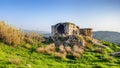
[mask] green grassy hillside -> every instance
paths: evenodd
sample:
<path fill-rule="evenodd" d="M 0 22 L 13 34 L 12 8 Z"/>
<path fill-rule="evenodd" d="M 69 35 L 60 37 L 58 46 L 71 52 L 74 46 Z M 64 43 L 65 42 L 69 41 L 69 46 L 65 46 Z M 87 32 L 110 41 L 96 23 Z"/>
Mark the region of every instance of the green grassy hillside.
<path fill-rule="evenodd" d="M 9 46 L 7 45 L 2 42 L 0 42 L 0 68 L 87 68 L 85 67 L 90 68 L 106 68 L 110 67 L 113 68 L 118 68 L 120 67 L 119 63 L 120 65 L 120 59 L 118 57 L 114 57 L 109 55 L 110 53 L 115 52 L 120 50 L 120 47 L 114 44 L 109 43 L 105 42 L 101 42 L 107 47 L 102 47 L 103 46 L 97 45 L 93 45 L 90 47 L 85 49 L 85 51 L 80 58 L 74 58 L 76 59 L 70 58 L 62 59 L 58 58 L 53 55 L 43 54 L 38 53 L 33 49 L 36 47 L 34 47 L 30 49 L 26 49 L 26 48 L 22 46 L 23 47 L 19 46 L 17 47 Z M 102 48 L 101 50 L 101 46 Z"/>
<path fill-rule="evenodd" d="M 118 68 L 120 67 L 119 63 L 120 65 L 120 45 L 118 45 L 106 42 L 105 41 L 101 41 L 87 37 L 85 37 L 85 47 L 76 45 L 68 46 L 65 45 L 65 46 L 62 45 L 58 47 L 55 47 L 55 44 L 52 44 L 52 40 L 43 38 L 40 34 L 33 32 L 24 33 L 23 31 L 5 23 L 6 22 L 0 22 L 0 68 L 107 68 L 109 67 L 114 68 Z M 80 40 L 84 38 L 81 36 L 77 36 L 76 40 L 77 39 Z M 58 39 L 62 39 L 62 40 L 64 39 L 60 38 Z"/>

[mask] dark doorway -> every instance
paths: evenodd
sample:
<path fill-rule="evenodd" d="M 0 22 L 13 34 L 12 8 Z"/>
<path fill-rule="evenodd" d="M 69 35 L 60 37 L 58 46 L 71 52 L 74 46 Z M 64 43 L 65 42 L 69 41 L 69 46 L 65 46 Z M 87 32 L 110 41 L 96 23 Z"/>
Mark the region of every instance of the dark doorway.
<path fill-rule="evenodd" d="M 64 29 L 65 28 L 64 25 L 60 24 L 62 25 L 59 25 L 57 29 L 58 33 L 63 34 L 65 32 Z"/>

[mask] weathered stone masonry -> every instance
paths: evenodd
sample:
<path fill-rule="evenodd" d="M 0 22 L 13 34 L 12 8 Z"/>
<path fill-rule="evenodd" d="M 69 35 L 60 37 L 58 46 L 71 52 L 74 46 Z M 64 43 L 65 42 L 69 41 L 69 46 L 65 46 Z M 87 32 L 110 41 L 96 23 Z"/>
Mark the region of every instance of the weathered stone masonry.
<path fill-rule="evenodd" d="M 87 28 L 81 29 L 79 27 L 72 23 L 64 22 L 66 23 L 59 23 L 55 25 L 52 25 L 52 36 L 57 35 L 66 35 L 64 36 L 73 35 L 80 35 L 92 37 L 92 29 L 91 28 Z"/>
<path fill-rule="evenodd" d="M 82 29 L 74 24 L 73 23 L 65 22 L 63 23 L 59 23 L 55 25 L 52 25 L 52 36 L 51 36 L 55 44 L 59 46 L 60 45 L 73 45 L 84 46 L 85 44 L 85 38 L 88 37 L 92 38 L 92 29 L 90 28 L 86 28 Z"/>

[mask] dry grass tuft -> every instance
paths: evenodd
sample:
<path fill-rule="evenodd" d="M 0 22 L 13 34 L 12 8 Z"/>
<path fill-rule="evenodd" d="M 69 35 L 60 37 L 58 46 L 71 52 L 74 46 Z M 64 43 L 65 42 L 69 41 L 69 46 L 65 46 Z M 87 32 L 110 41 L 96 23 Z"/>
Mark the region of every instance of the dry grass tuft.
<path fill-rule="evenodd" d="M 20 59 L 16 58 L 12 58 L 14 59 L 9 59 L 9 62 L 12 64 L 16 64 L 16 65 L 20 64 Z"/>
<path fill-rule="evenodd" d="M 73 48 L 72 55 L 77 58 L 80 58 L 84 51 L 83 52 L 83 47 L 80 47 L 76 45 L 74 45 Z"/>
<path fill-rule="evenodd" d="M 54 54 L 55 50 L 55 45 L 53 44 L 51 44 L 45 47 L 45 49 L 46 53 L 50 54 Z"/>
<path fill-rule="evenodd" d="M 66 46 L 65 49 L 67 53 L 71 53 L 72 51 L 71 47 L 70 46 Z"/>
<path fill-rule="evenodd" d="M 94 51 L 98 53 L 105 54 L 104 50 L 101 48 L 96 48 Z"/>
<path fill-rule="evenodd" d="M 65 59 L 67 54 L 67 53 L 64 46 L 62 45 L 60 45 L 59 48 L 59 52 L 55 52 L 55 56 L 60 58 Z"/>
<path fill-rule="evenodd" d="M 62 45 L 58 47 L 60 48 L 58 49 L 60 50 L 56 51 L 56 48 L 54 44 L 51 44 L 45 47 L 40 47 L 35 50 L 39 53 L 46 53 L 51 55 L 55 55 L 55 57 L 59 57 L 60 58 L 65 59 L 67 55 L 72 55 L 77 58 L 80 58 L 83 53 L 83 47 L 80 47 L 76 45 L 74 45 L 72 49 L 70 46 L 66 46 L 66 47 Z"/>
<path fill-rule="evenodd" d="M 73 52 L 75 52 L 81 54 L 83 53 L 83 49 L 76 45 L 74 45 L 73 48 Z"/>
<path fill-rule="evenodd" d="M 87 45 L 85 47 L 89 49 L 92 49 L 93 47 L 93 45 L 89 43 L 84 44 Z"/>
<path fill-rule="evenodd" d="M 40 47 L 35 50 L 39 53 L 45 53 L 45 49 L 41 47 Z"/>
<path fill-rule="evenodd" d="M 62 53 L 66 52 L 64 46 L 62 45 L 59 46 L 59 51 Z"/>
<path fill-rule="evenodd" d="M 59 52 L 56 52 L 55 55 L 55 57 L 62 58 L 60 59 L 65 59 L 66 58 L 66 54 L 63 54 Z"/>
<path fill-rule="evenodd" d="M 26 44 L 25 47 L 25 48 L 30 49 L 31 47 L 31 45 L 30 44 Z"/>
<path fill-rule="evenodd" d="M 81 57 L 81 54 L 74 52 L 72 53 L 74 57 L 79 58 Z"/>

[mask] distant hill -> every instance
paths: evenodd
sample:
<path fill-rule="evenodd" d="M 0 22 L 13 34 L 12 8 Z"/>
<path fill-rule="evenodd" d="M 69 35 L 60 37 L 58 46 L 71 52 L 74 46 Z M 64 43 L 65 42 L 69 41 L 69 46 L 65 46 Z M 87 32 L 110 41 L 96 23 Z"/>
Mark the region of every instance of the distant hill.
<path fill-rule="evenodd" d="M 95 31 L 97 32 L 93 32 L 93 38 L 94 38 L 107 41 L 110 42 L 118 44 L 120 44 L 120 33 L 118 32 L 106 31 Z"/>

